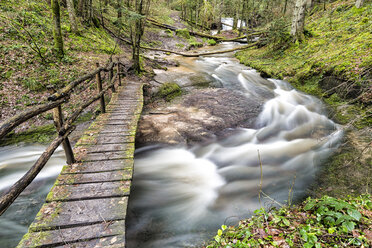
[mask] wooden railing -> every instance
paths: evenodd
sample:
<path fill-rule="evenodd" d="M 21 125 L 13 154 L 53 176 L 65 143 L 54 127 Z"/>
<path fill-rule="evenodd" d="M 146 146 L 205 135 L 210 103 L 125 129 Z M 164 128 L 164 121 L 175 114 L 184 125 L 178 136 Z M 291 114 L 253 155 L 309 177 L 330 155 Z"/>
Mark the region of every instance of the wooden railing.
<path fill-rule="evenodd" d="M 121 86 L 121 80 L 123 65 L 118 58 L 114 63 L 111 57 L 106 67 L 100 67 L 98 63 L 96 65 L 98 69 L 73 81 L 62 89 L 54 93 L 48 97 L 48 102 L 31 109 L 26 110 L 6 120 L 0 124 L 0 140 L 21 124 L 36 116 L 53 109 L 53 119 L 58 135 L 47 148 L 25 175 L 20 179 L 1 196 L 0 201 L 0 216 L 4 213 L 13 202 L 34 179 L 45 165 L 53 154 L 57 147 L 62 144 L 66 155 L 67 163 L 70 164 L 75 163 L 73 151 L 70 143 L 68 137 L 77 126 L 73 124 L 85 109 L 95 102 L 99 100 L 101 113 L 106 113 L 104 95 L 110 90 L 114 93 L 116 90 L 115 85 L 117 81 L 119 86 Z M 68 102 L 76 87 L 84 83 L 91 84 L 95 79 L 97 94 L 91 97 L 80 106 L 74 109 L 74 111 L 69 117 L 63 118 L 62 109 L 62 105 Z M 101 72 L 108 72 L 108 80 L 107 85 L 103 88 Z"/>

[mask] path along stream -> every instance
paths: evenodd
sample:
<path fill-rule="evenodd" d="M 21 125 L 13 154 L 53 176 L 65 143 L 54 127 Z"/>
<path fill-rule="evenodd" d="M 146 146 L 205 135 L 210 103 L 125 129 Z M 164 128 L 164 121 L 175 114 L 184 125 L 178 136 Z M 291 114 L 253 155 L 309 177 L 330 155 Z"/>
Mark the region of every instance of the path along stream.
<path fill-rule="evenodd" d="M 260 154 L 263 171 L 262 191 L 282 204 L 287 200 L 292 182 L 294 182 L 291 200 L 295 201 L 305 197 L 307 187 L 314 181 L 314 174 L 338 145 L 342 137 L 342 131 L 339 125 L 327 118 L 324 104 L 318 99 L 293 89 L 286 81 L 271 79 L 263 79 L 256 71 L 242 65 L 230 54 L 223 55 L 194 58 L 174 57 L 181 63 L 179 68 L 170 69 L 171 73 L 189 71 L 199 73 L 207 73 L 217 80 L 226 88 L 242 92 L 249 98 L 254 97 L 265 101 L 263 108 L 253 128 L 249 129 L 240 128 L 224 139 L 210 142 L 206 145 L 197 145 L 190 147 L 175 146 L 169 147 L 144 147 L 137 150 L 135 164 L 133 186 L 129 203 L 129 215 L 127 235 L 128 247 L 194 247 L 213 237 L 219 227 L 224 224 L 236 224 L 240 219 L 251 216 L 254 210 L 260 207 L 258 196 L 260 180 L 260 164 L 258 154 Z M 211 49 L 228 49 L 238 45 L 237 44 L 225 43 Z M 275 205 L 272 200 L 263 196 L 262 206 L 267 207 Z"/>
<path fill-rule="evenodd" d="M 251 216 L 253 211 L 260 207 L 258 196 L 260 180 L 259 151 L 263 170 L 263 192 L 282 204 L 287 200 L 290 186 L 294 180 L 292 200 L 301 199 L 309 185 L 313 182 L 315 173 L 338 145 L 342 137 L 342 132 L 340 127 L 326 117 L 325 107 L 320 100 L 295 90 L 286 81 L 261 78 L 257 72 L 240 64 L 230 53 L 222 55 L 189 59 L 176 56 L 181 66 L 172 70 L 181 72 L 190 71 L 209 74 L 227 88 L 242 92 L 246 95 L 247 99 L 251 97 L 261 98 L 266 102 L 253 128 L 235 130 L 229 137 L 203 145 L 196 145 L 192 147 L 175 146 L 171 147 L 145 147 L 138 150 L 135 164 L 133 188 L 130 198 L 127 237 L 128 247 L 191 247 L 199 245 L 212 238 L 217 229 L 223 224 L 236 224 L 239 219 Z M 37 213 L 65 160 L 63 152 L 59 149 L 36 181 L 29 187 L 0 219 L 0 243 L 3 248 L 15 246 Z M 0 191 L 4 190 L 21 177 L 43 151 L 43 146 L 26 146 L 24 147 L 0 147 Z M 228 49 L 238 44 L 226 43 L 210 49 Z M 264 197 L 262 203 L 265 208 L 275 205 L 272 200 Z M 274 96 L 268 98 L 268 92 Z"/>

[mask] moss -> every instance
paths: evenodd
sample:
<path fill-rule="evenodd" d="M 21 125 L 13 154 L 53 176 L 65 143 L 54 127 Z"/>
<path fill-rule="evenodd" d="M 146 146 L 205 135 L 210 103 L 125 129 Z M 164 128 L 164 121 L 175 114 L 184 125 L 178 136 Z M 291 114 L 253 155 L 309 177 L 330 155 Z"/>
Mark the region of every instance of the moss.
<path fill-rule="evenodd" d="M 190 39 L 191 35 L 190 37 L 189 31 L 185 28 L 186 29 L 177 29 L 176 31 L 176 35 L 183 38 L 188 39 Z"/>
<path fill-rule="evenodd" d="M 169 37 L 174 37 L 174 34 L 172 30 L 168 29 L 166 29 L 165 32 Z"/>
<path fill-rule="evenodd" d="M 177 42 L 176 47 L 183 48 L 185 47 L 185 44 L 181 43 L 178 43 Z"/>
<path fill-rule="evenodd" d="M 203 43 L 197 41 L 195 37 L 192 37 L 188 40 L 189 44 L 188 49 L 196 48 L 204 46 L 203 45 Z"/>
<path fill-rule="evenodd" d="M 57 135 L 56 129 L 55 128 L 53 124 L 49 124 L 47 125 L 35 127 L 32 127 L 28 130 L 23 132 L 17 133 L 12 132 L 6 136 L 5 137 L 1 143 L 2 146 L 4 146 L 22 143 L 30 144 L 31 143 L 35 143 L 46 144 L 51 142 Z"/>
<path fill-rule="evenodd" d="M 182 93 L 182 91 L 179 85 L 175 83 L 165 83 L 158 89 L 160 90 L 156 93 L 155 97 L 160 98 L 162 98 L 169 102 L 170 101 L 174 99 L 176 97 L 181 95 Z"/>
<path fill-rule="evenodd" d="M 217 42 L 213 39 L 208 39 L 207 41 L 208 45 L 213 46 L 217 44 Z"/>
<path fill-rule="evenodd" d="M 29 247 L 37 247 L 43 245 L 44 242 L 43 241 L 48 239 L 50 236 L 51 235 L 47 232 L 39 232 L 35 233 L 33 232 L 29 232 L 25 234 L 20 242 L 17 246 L 16 248 Z"/>

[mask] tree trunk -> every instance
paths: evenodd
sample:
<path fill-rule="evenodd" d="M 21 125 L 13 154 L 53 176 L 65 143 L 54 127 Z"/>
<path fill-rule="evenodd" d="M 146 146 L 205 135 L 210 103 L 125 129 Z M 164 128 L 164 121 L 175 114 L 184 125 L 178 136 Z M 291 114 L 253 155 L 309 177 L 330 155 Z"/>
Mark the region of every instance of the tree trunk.
<path fill-rule="evenodd" d="M 144 32 L 145 22 L 146 22 L 146 18 L 138 18 L 134 21 L 134 25 L 132 25 L 131 31 L 132 49 L 133 69 L 138 73 L 142 72 L 141 71 L 140 57 L 141 39 Z M 142 16 L 146 14 L 148 14 L 150 7 L 150 0 L 136 0 L 135 3 L 135 9 L 137 13 L 138 14 Z"/>
<path fill-rule="evenodd" d="M 51 0 L 51 5 L 53 17 L 53 24 L 54 22 L 53 28 L 54 46 L 58 56 L 61 57 L 65 56 L 64 55 L 63 41 L 61 28 L 60 15 L 60 9 L 59 0 Z"/>
<path fill-rule="evenodd" d="M 356 0 L 356 5 L 355 3 L 356 8 L 361 8 L 363 6 L 364 0 Z"/>
<path fill-rule="evenodd" d="M 122 0 L 117 0 L 117 5 L 118 11 L 117 9 L 118 13 L 117 14 L 119 20 L 122 16 L 122 8 L 121 10 L 122 6 Z"/>
<path fill-rule="evenodd" d="M 303 40 L 304 36 L 303 32 L 304 32 L 305 17 L 305 13 L 307 0 L 296 0 L 295 8 L 294 10 L 291 29 L 291 33 L 294 42 L 298 40 L 299 41 Z"/>
<path fill-rule="evenodd" d="M 66 0 L 67 10 L 68 10 L 69 18 L 70 23 L 71 31 L 75 33 L 78 33 L 78 28 L 76 20 L 76 15 L 75 11 L 74 2 L 73 0 Z"/>

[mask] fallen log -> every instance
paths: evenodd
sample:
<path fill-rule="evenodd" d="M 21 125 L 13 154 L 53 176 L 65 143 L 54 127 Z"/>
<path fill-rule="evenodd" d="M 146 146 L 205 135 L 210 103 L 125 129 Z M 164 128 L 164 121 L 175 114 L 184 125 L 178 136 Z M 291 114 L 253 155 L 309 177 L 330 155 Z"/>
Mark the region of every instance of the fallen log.
<path fill-rule="evenodd" d="M 245 49 L 253 47 L 258 43 L 256 41 L 255 43 L 231 49 L 224 50 L 211 52 L 199 53 L 191 54 L 193 53 L 184 53 L 170 50 L 158 48 L 154 48 L 146 47 L 141 46 L 142 50 L 143 49 L 158 51 L 172 53 L 178 55 L 180 55 L 186 57 L 196 57 L 212 55 L 219 54 L 227 53 Z"/>
<path fill-rule="evenodd" d="M 231 49 L 219 51 L 202 53 L 196 54 L 198 53 L 193 54 L 189 53 L 184 53 L 170 50 L 159 48 L 154 48 L 142 46 L 139 48 L 143 49 L 157 51 L 163 52 L 177 54 L 175 55 L 180 55 L 186 57 L 194 57 L 205 56 L 209 55 L 220 54 L 242 50 L 255 46 L 258 43 L 256 42 L 247 45 Z M 111 35 L 115 37 L 115 38 L 124 42 L 130 45 L 132 43 L 123 38 L 118 36 L 110 30 L 106 28 L 104 29 L 108 30 L 111 34 Z M 237 37 L 240 39 L 243 37 Z"/>
<path fill-rule="evenodd" d="M 153 19 L 149 18 L 147 18 L 147 21 L 151 24 L 162 28 L 167 29 L 174 31 L 180 30 L 178 28 L 171 26 L 167 24 L 163 24 Z M 225 38 L 221 37 L 215 36 L 202 33 L 194 31 L 190 31 L 189 29 L 189 34 L 195 36 L 200 36 L 198 37 L 213 39 L 219 41 L 223 40 Z"/>

